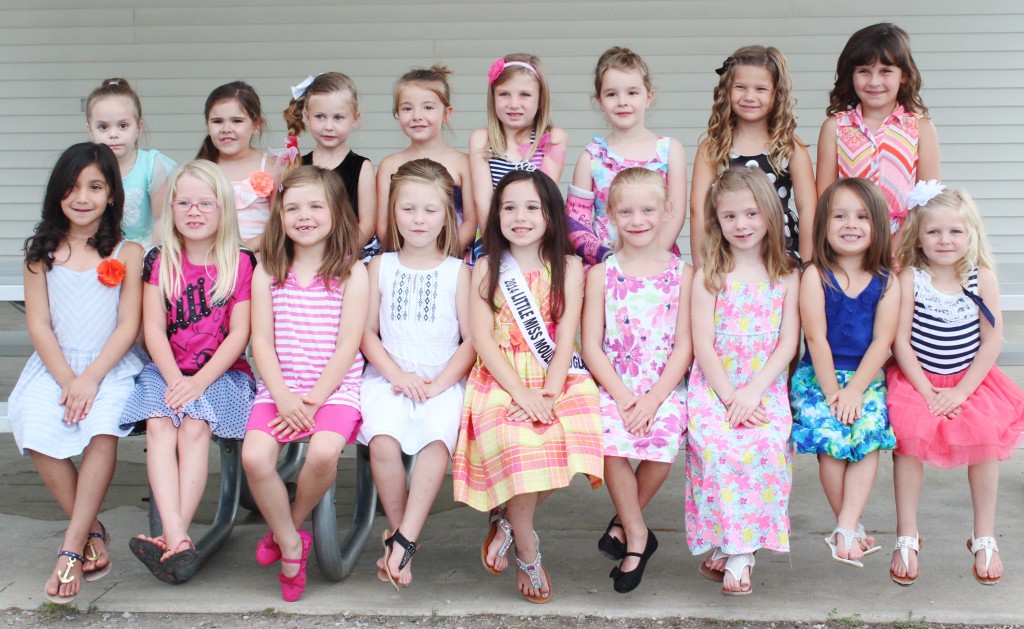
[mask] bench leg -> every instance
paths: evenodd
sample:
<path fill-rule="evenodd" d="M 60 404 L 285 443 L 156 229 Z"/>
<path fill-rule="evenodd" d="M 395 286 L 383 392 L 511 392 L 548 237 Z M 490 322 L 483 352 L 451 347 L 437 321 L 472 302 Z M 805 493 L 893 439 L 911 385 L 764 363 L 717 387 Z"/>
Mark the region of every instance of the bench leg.
<path fill-rule="evenodd" d="M 356 458 L 357 462 L 355 493 L 355 507 L 351 524 L 343 540 L 339 541 L 335 505 L 335 487 L 333 483 L 323 498 L 314 509 L 312 516 L 314 547 L 320 571 L 330 581 L 340 581 L 350 574 L 372 531 L 376 509 L 377 495 L 371 472 L 368 446 L 357 444 Z"/>

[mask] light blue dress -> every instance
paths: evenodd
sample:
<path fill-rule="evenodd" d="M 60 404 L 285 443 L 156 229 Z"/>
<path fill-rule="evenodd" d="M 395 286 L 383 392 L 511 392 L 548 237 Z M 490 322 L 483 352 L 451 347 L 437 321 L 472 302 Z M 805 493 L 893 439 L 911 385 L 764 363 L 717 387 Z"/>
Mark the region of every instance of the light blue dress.
<path fill-rule="evenodd" d="M 135 163 L 131 171 L 122 178 L 125 192 L 124 214 L 122 222 L 122 228 L 128 240 L 138 243 L 148 250 L 152 243 L 153 218 L 151 200 L 151 195 L 163 185 L 177 166 L 175 161 L 156 150 L 138 149 Z"/>

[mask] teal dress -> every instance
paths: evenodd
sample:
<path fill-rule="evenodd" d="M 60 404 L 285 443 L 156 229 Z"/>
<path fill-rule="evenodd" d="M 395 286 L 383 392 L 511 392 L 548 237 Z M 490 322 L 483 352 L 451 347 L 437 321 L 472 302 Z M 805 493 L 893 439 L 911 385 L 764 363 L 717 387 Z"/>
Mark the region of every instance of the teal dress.
<path fill-rule="evenodd" d="M 860 419 L 846 426 L 832 414 L 816 377 L 810 352 L 806 351 L 792 379 L 790 395 L 794 418 L 792 440 L 797 453 L 824 454 L 834 458 L 854 462 L 861 460 L 870 452 L 881 449 L 893 449 L 896 443 L 894 434 L 890 426 L 886 404 L 886 382 L 882 370 L 877 373 L 864 393 Z M 837 381 L 842 388 L 852 379 L 872 340 L 875 312 L 888 281 L 888 271 L 876 276 L 858 296 L 852 298 L 843 292 L 831 271 L 822 270 L 831 282 L 823 281 L 827 330 L 826 335 L 832 354 Z"/>
<path fill-rule="evenodd" d="M 122 224 L 126 239 L 138 243 L 148 250 L 152 243 L 153 219 L 151 201 L 151 194 L 157 191 L 167 180 L 177 166 L 174 160 L 155 150 L 138 149 L 135 163 L 130 172 L 122 177 L 125 194 L 124 214 Z"/>

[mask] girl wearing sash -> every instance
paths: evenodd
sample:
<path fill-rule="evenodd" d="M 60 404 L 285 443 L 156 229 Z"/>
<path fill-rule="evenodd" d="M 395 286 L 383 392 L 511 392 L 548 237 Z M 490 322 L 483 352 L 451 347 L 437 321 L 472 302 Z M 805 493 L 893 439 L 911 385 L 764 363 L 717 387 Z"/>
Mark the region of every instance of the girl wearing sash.
<path fill-rule="evenodd" d="M 610 185 L 608 218 L 619 234 L 619 249 L 588 272 L 583 323 L 583 354 L 599 385 L 606 475 L 609 492 L 617 512 L 597 546 L 608 558 L 622 561 L 611 574 L 616 592 L 627 593 L 638 587 L 647 563 L 657 549 L 659 540 L 646 526 L 642 511 L 663 484 L 681 445 L 686 424 L 685 383 L 682 379 L 692 359 L 689 304 L 693 272 L 679 257 L 659 245 L 657 236 L 672 211 L 664 178 L 649 169 L 634 167 L 620 172 Z"/>
<path fill-rule="evenodd" d="M 505 176 L 495 189 L 483 236 L 485 255 L 475 266 L 470 294 L 470 329 L 479 357 L 469 377 L 461 428 L 453 462 L 454 498 L 480 510 L 491 510 L 492 522 L 480 554 L 486 569 L 496 575 L 509 566 L 508 550 L 514 540 L 518 588 L 528 602 L 548 603 L 553 589 L 547 570 L 542 567 L 539 539 L 532 525 L 536 508 L 553 490 L 567 486 L 576 473 L 586 474 L 594 488 L 601 485 L 603 471 L 601 427 L 597 387 L 572 347 L 582 313 L 583 271 L 581 262 L 570 252 L 564 203 L 555 183 L 543 172 L 514 171 Z"/>

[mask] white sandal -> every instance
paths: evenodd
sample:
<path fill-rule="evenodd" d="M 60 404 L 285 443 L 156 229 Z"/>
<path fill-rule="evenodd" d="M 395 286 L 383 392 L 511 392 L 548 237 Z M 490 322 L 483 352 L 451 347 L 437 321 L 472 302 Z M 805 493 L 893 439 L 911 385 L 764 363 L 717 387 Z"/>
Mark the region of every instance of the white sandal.
<path fill-rule="evenodd" d="M 755 564 L 755 558 L 753 554 L 749 553 L 733 555 L 728 557 L 724 571 L 729 573 L 740 583 L 742 589 L 742 575 L 744 568 L 749 568 L 749 577 L 750 581 L 747 588 L 733 591 L 722 588 L 721 593 L 728 596 L 745 596 L 751 594 L 753 590 L 753 584 L 752 577 Z"/>
<path fill-rule="evenodd" d="M 841 534 L 844 538 L 844 549 L 848 555 L 854 540 L 859 542 L 860 538 L 857 532 L 840 527 L 836 527 L 829 536 L 824 537 L 824 541 L 831 551 L 832 559 L 840 563 L 860 568 L 865 567 L 861 561 L 842 557 L 838 555 L 837 551 L 838 547 L 836 536 Z"/>
<path fill-rule="evenodd" d="M 859 540 L 866 543 L 867 535 L 862 523 L 858 523 L 855 532 Z M 876 545 L 876 546 L 868 548 L 864 550 L 863 556 L 868 556 L 882 550 L 881 545 Z"/>
<path fill-rule="evenodd" d="M 975 538 L 972 530 L 972 536 L 967 541 L 967 547 L 973 557 L 978 551 L 985 550 L 985 568 L 988 569 L 990 564 L 993 552 L 998 552 L 998 548 L 994 537 L 983 537 Z M 1002 577 L 982 577 L 977 573 L 976 563 L 972 563 L 972 573 L 977 582 L 983 585 L 989 586 L 997 584 Z"/>
<path fill-rule="evenodd" d="M 920 578 L 920 564 L 918 564 L 917 574 L 912 577 L 909 574 L 909 551 L 912 550 L 919 554 L 922 541 L 918 532 L 914 537 L 906 536 L 899 536 L 893 550 L 899 550 L 901 559 L 907 570 L 907 576 L 899 576 L 894 573 L 891 566 L 889 572 L 891 580 L 899 585 L 906 587 L 914 584 Z"/>

